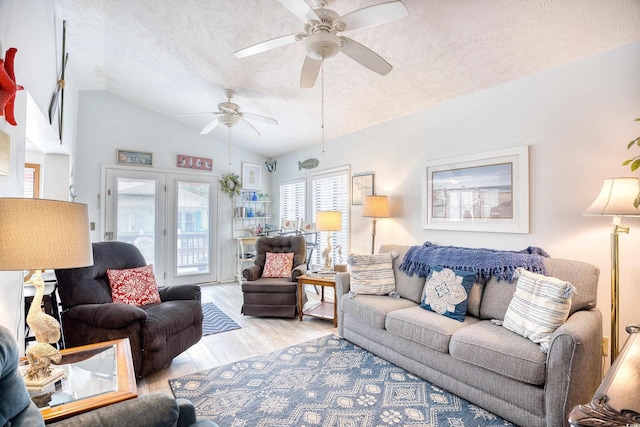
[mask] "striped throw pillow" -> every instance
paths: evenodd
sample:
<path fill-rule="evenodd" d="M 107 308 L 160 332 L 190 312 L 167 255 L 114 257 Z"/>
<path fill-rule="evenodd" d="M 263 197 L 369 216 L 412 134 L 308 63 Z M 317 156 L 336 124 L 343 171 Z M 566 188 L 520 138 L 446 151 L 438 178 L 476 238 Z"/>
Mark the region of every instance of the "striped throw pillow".
<path fill-rule="evenodd" d="M 369 255 L 350 255 L 347 262 L 350 275 L 350 295 L 360 294 L 375 295 L 386 295 L 395 290 L 395 279 L 393 269 L 393 259 L 399 255 L 394 252 L 388 253 Z"/>
<path fill-rule="evenodd" d="M 550 339 L 555 330 L 565 322 L 568 316 L 571 304 L 571 296 L 575 293 L 576 289 L 571 283 L 518 268 L 515 276 L 517 279 L 516 290 L 507 310 L 503 323 L 504 327 L 541 345 L 541 351 L 548 353 Z"/>

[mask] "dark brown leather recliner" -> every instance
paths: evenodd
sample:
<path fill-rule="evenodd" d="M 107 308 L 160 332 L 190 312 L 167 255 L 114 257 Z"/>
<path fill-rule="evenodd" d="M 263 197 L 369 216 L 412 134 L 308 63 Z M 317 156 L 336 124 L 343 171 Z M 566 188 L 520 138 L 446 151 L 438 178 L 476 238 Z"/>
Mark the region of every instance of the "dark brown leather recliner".
<path fill-rule="evenodd" d="M 298 309 L 297 278 L 306 272 L 306 241 L 302 235 L 290 236 L 260 237 L 256 243 L 256 257 L 253 265 L 243 270 L 243 276 L 246 281 L 242 284 L 243 300 L 242 313 L 246 315 L 268 317 L 284 317 L 295 318 Z M 287 278 L 266 278 L 262 277 L 266 259 L 266 252 L 279 253 L 294 253 L 292 275 Z M 303 302 L 306 301 L 306 295 L 303 295 Z"/>
<path fill-rule="evenodd" d="M 200 287 L 195 285 L 159 287 L 161 302 L 138 307 L 126 304 L 112 302 L 110 283 L 106 274 L 107 268 L 120 270 L 145 266 L 147 262 L 136 246 L 125 242 L 111 241 L 93 243 L 94 265 L 89 267 L 55 270 L 62 309 L 62 326 L 67 347 L 83 345 L 128 337 L 130 342 L 135 373 L 137 377 L 143 377 L 157 371 L 171 362 L 173 358 L 201 340 L 203 316 L 202 312 Z"/>

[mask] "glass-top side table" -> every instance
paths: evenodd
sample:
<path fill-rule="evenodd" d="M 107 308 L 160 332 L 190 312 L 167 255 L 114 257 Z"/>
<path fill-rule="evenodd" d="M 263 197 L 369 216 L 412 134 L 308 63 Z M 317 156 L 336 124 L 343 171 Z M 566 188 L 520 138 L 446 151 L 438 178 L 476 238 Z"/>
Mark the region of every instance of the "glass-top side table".
<path fill-rule="evenodd" d="M 107 405 L 136 397 L 137 390 L 131 355 L 129 340 L 125 339 L 116 340 L 62 350 L 62 360 L 60 364 L 50 366 L 64 371 L 62 378 L 44 387 L 32 387 L 29 391 L 33 402 L 40 408 L 45 421 L 51 422 Z M 27 365 L 25 360 L 20 369 L 26 371 Z"/>

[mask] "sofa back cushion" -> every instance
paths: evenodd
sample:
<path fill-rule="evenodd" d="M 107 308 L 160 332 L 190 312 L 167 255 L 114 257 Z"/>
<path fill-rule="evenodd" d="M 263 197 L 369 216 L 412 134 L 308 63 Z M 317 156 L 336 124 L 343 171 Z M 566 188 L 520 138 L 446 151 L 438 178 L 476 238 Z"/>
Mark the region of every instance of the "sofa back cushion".
<path fill-rule="evenodd" d="M 572 298 L 569 316 L 579 310 L 595 308 L 597 301 L 597 289 L 599 273 L 598 267 L 584 262 L 551 258 L 545 258 L 544 262 L 547 276 L 570 282 L 577 289 Z M 493 278 L 486 283 L 480 307 L 480 318 L 485 319 L 494 319 L 503 320 L 516 288 L 516 281 L 510 283 L 503 281 L 499 282 Z"/>
<path fill-rule="evenodd" d="M 426 279 L 415 275 L 409 276 L 400 270 L 399 268 L 403 261 L 405 255 L 411 246 L 401 245 L 381 245 L 379 252 L 384 253 L 394 251 L 400 255 L 394 261 L 393 267 L 396 283 L 396 292 L 403 298 L 408 299 L 418 304 L 422 303 L 421 302 L 422 293 Z M 476 317 L 480 317 L 480 305 L 482 298 L 484 286 L 475 282 L 468 297 L 467 313 L 472 316 Z"/>

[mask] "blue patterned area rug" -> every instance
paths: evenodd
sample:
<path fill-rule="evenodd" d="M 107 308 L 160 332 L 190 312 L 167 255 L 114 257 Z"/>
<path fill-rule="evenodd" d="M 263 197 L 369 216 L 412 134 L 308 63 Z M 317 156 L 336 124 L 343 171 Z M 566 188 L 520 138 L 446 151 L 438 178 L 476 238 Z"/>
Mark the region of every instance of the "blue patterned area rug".
<path fill-rule="evenodd" d="M 305 427 L 405 427 L 478 427 L 513 426 L 508 422 L 448 392 L 433 385 L 337 336 L 329 335 L 324 337 L 260 356 L 250 358 L 201 372 L 169 380 L 175 396 L 189 399 L 194 403 L 198 416 L 210 419 L 223 427 L 282 427 L 286 426 Z"/>
<path fill-rule="evenodd" d="M 203 336 L 215 334 L 241 328 L 238 324 L 211 302 L 202 303 L 203 319 Z"/>

